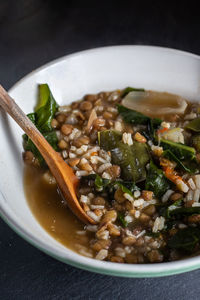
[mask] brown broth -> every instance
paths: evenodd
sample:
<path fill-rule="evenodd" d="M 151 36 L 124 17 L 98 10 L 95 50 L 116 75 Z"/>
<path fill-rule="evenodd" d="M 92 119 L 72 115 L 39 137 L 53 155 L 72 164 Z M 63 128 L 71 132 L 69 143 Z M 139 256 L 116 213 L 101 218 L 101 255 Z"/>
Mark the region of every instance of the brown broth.
<path fill-rule="evenodd" d="M 42 171 L 29 165 L 25 165 L 24 174 L 24 185 L 26 197 L 30 208 L 33 214 L 42 227 L 54 238 L 65 246 L 77 252 L 77 244 L 83 245 L 87 248 L 89 247 L 88 236 L 86 235 L 82 236 L 77 234 L 76 232 L 84 229 L 84 225 L 76 218 L 68 208 L 57 191 L 56 185 L 50 185 L 45 182 L 42 177 Z"/>

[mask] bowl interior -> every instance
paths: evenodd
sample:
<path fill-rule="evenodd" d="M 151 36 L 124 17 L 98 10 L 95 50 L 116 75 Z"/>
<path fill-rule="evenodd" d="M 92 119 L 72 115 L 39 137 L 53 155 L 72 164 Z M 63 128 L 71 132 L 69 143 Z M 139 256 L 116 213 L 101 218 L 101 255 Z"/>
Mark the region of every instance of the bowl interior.
<path fill-rule="evenodd" d="M 31 112 L 36 102 L 37 88 L 37 83 L 48 83 L 56 99 L 59 104 L 66 104 L 76 100 L 88 93 L 96 93 L 100 91 L 112 90 L 128 86 L 141 87 L 162 91 L 166 91 L 179 94 L 192 100 L 200 101 L 200 62 L 199 57 L 179 51 L 163 48 L 139 46 L 115 46 L 85 51 L 59 59 L 33 72 L 17 83 L 9 92 L 26 114 Z M 1 130 L 0 135 L 0 207 L 2 216 L 15 230 L 32 243 L 49 254 L 65 262 L 90 270 L 108 274 L 138 277 L 167 275 L 177 273 L 196 268 L 200 265 L 200 257 L 193 258 L 178 262 L 138 266 L 95 261 L 81 256 L 66 248 L 56 241 L 41 227 L 32 214 L 28 206 L 24 195 L 23 184 L 22 137 L 23 132 L 11 118 L 1 112 L 0 117 Z"/>

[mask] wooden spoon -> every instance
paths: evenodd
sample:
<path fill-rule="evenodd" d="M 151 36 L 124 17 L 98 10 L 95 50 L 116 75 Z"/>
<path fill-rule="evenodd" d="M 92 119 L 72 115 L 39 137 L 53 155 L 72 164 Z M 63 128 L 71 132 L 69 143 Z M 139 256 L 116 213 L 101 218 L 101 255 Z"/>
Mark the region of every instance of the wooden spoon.
<path fill-rule="evenodd" d="M 18 124 L 31 139 L 38 149 L 42 155 L 50 169 L 57 182 L 59 188 L 69 207 L 72 211 L 82 222 L 95 224 L 95 221 L 87 215 L 85 211 L 81 207 L 76 195 L 76 190 L 79 180 L 75 175 L 73 171 L 55 150 L 51 146 L 35 126 L 15 102 L 8 94 L 0 84 L 0 105 Z"/>

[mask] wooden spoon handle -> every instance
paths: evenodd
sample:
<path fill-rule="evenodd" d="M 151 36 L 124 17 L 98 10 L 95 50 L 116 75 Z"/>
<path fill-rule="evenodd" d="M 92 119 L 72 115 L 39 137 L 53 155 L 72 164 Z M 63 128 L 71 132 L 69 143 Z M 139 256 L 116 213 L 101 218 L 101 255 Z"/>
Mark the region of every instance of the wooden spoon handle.
<path fill-rule="evenodd" d="M 57 180 L 57 182 L 62 193 L 67 202 L 68 205 L 79 219 L 86 223 L 95 223 L 85 212 L 82 208 L 76 196 L 76 188 L 79 180 L 75 175 L 72 169 L 65 162 L 61 157 L 51 146 L 46 140 L 36 127 L 24 113 L 11 97 L 8 94 L 0 84 L 0 105 L 18 124 L 31 139 L 38 149 L 44 158 L 50 169 L 52 173 Z"/>

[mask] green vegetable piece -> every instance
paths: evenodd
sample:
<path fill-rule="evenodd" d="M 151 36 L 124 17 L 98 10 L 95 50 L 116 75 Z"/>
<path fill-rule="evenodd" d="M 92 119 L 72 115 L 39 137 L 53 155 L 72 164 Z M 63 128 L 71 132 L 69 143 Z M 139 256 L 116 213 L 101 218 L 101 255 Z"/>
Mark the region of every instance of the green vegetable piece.
<path fill-rule="evenodd" d="M 106 130 L 104 131 L 98 132 L 98 142 L 100 147 L 107 151 L 109 151 L 117 146 L 118 142 L 120 141 L 122 137 L 122 133 L 118 131 L 114 130 Z"/>
<path fill-rule="evenodd" d="M 108 179 L 104 179 L 102 178 L 98 175 L 96 175 L 95 182 L 94 182 L 97 189 L 100 190 L 104 189 L 104 188 L 110 184 L 110 180 Z"/>
<path fill-rule="evenodd" d="M 153 119 L 139 112 L 125 107 L 125 106 L 118 104 L 117 105 L 118 111 L 119 113 L 122 117 L 125 122 L 133 124 L 142 125 L 147 125 L 152 119 L 153 124 L 159 126 L 163 120 L 156 118 Z"/>
<path fill-rule="evenodd" d="M 168 240 L 168 246 L 173 249 L 177 249 L 184 250 L 188 252 L 192 252 L 199 241 L 200 237 L 200 230 L 199 228 L 189 227 L 180 230 Z"/>
<path fill-rule="evenodd" d="M 146 177 L 146 170 L 145 168 L 150 158 L 146 144 L 133 141 L 133 145 L 130 146 L 120 141 L 121 137 L 121 133 L 117 133 L 116 131 L 110 130 L 105 131 L 98 132 L 98 139 L 100 147 L 107 151 L 111 151 L 112 164 L 113 163 L 121 167 L 122 177 L 125 180 L 129 180 L 135 182 L 143 181 Z"/>
<path fill-rule="evenodd" d="M 137 190 L 139 190 L 139 189 L 135 184 L 134 182 L 120 181 L 115 181 L 113 184 L 118 186 L 123 192 L 123 193 L 127 193 L 132 196 L 133 196 L 133 192 Z"/>
<path fill-rule="evenodd" d="M 145 189 L 148 190 L 153 191 L 154 195 L 159 198 L 170 188 L 170 186 L 169 182 L 165 176 L 162 170 L 158 168 L 157 167 L 151 160 L 150 163 L 148 171 L 145 185 Z"/>
<path fill-rule="evenodd" d="M 27 114 L 27 117 L 31 120 L 34 125 L 36 125 L 36 118 L 35 113 L 31 113 Z"/>
<path fill-rule="evenodd" d="M 200 207 L 180 207 L 182 208 L 178 208 L 171 211 L 170 213 L 171 217 L 173 215 L 179 215 L 186 216 L 196 214 L 200 214 Z"/>
<path fill-rule="evenodd" d="M 128 222 L 127 222 L 122 214 L 118 212 L 117 220 L 121 223 L 122 227 L 124 227 L 124 228 L 128 226 Z"/>
<path fill-rule="evenodd" d="M 200 134 L 193 136 L 192 139 L 192 144 L 197 151 L 200 152 Z"/>
<path fill-rule="evenodd" d="M 31 151 L 34 155 L 38 159 L 41 166 L 45 166 L 46 164 L 41 154 L 30 138 L 26 135 L 23 135 L 24 145 L 24 149 L 27 151 Z M 52 131 L 50 132 L 43 133 L 43 135 L 48 142 L 54 149 L 56 151 L 58 151 L 58 145 L 57 147 L 58 139 L 55 131 Z"/>
<path fill-rule="evenodd" d="M 122 142 L 118 142 L 117 146 L 113 149 L 111 149 L 111 153 L 112 161 L 115 164 L 120 166 L 121 168 L 122 178 L 126 180 L 133 180 L 134 182 L 138 182 L 146 179 L 146 165 L 148 162 L 150 158 L 148 151 L 148 150 L 145 144 L 136 142 L 137 141 L 133 141 L 133 145 L 130 146 Z"/>
<path fill-rule="evenodd" d="M 37 126 L 41 132 L 43 132 L 52 131 L 51 122 L 57 110 L 58 106 L 47 84 L 41 84 L 43 85 L 39 85 L 39 102 L 37 106 L 37 110 L 35 112 L 37 124 Z"/>
<path fill-rule="evenodd" d="M 170 219 L 172 214 L 173 214 L 173 211 L 180 207 L 182 203 L 183 199 L 182 198 L 178 200 L 172 204 L 167 207 L 162 207 L 160 211 L 160 214 L 166 218 L 166 219 Z"/>
<path fill-rule="evenodd" d="M 185 129 L 188 129 L 195 132 L 200 132 L 200 118 L 197 118 L 193 120 L 188 123 L 185 127 Z"/>
<path fill-rule="evenodd" d="M 58 151 L 58 149 L 57 145 L 58 141 L 56 133 L 53 130 L 51 126 L 51 122 L 58 107 L 58 106 L 47 84 L 43 84 L 39 85 L 39 101 L 35 112 L 27 115 L 29 118 L 39 130 L 43 135 L 45 138 L 54 149 L 54 150 Z M 31 140 L 27 135 L 23 135 L 24 147 L 25 151 L 31 151 L 34 155 L 38 159 L 41 166 L 45 166 L 45 162 L 42 156 L 37 148 Z"/>
<path fill-rule="evenodd" d="M 168 160 L 176 162 L 178 167 L 183 170 L 189 173 L 193 173 L 193 169 L 188 168 L 188 167 L 181 162 L 177 157 L 177 156 L 173 154 L 170 150 L 165 150 L 162 155 L 163 157 L 168 159 Z"/>
<path fill-rule="evenodd" d="M 135 124 L 140 124 L 145 125 L 149 122 L 150 118 L 149 117 L 144 115 L 141 113 L 131 109 L 125 107 L 119 104 L 117 104 L 118 111 L 119 113 L 122 117 L 125 122 Z"/>
<path fill-rule="evenodd" d="M 187 146 L 183 144 L 174 142 L 167 140 L 161 139 L 160 141 L 160 145 L 162 146 L 164 150 L 169 150 L 180 160 L 194 160 L 196 157 L 196 152 L 194 148 L 192 147 Z"/>
<path fill-rule="evenodd" d="M 139 91 L 143 92 L 146 91 L 142 88 L 138 88 L 128 87 L 126 88 L 122 91 L 121 98 L 122 96 L 122 98 L 126 96 L 129 92 L 135 91 Z"/>

